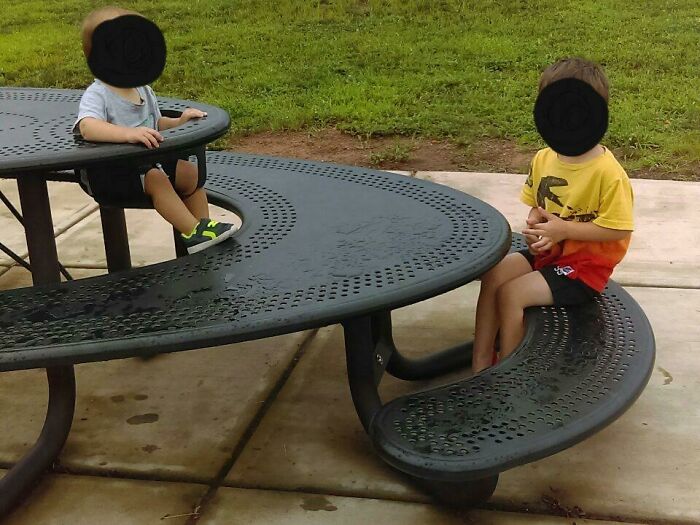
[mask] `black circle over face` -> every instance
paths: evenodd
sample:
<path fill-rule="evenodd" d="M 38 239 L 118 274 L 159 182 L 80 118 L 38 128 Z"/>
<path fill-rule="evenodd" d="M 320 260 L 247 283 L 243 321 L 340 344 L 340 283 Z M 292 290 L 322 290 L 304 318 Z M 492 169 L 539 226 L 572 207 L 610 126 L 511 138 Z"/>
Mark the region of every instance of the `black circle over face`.
<path fill-rule="evenodd" d="M 586 82 L 573 78 L 565 78 L 552 83 L 541 91 L 535 104 L 534 117 L 537 129 L 544 140 L 554 151 L 567 156 L 578 156 L 588 151 L 600 142 L 608 127 L 608 107 L 605 99 Z"/>
<path fill-rule="evenodd" d="M 149 84 L 158 78 L 165 67 L 166 55 L 165 41 L 162 32 L 154 23 L 138 15 L 125 15 L 106 21 L 97 26 L 92 37 L 92 47 L 88 61 L 88 65 L 96 78 L 116 87 L 136 87 Z"/>

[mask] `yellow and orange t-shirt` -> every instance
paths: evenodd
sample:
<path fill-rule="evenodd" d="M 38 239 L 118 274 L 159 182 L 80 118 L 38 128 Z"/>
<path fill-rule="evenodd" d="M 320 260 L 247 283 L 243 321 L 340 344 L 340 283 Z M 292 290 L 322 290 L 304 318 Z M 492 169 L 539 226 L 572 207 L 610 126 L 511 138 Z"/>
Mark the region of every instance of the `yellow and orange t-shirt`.
<path fill-rule="evenodd" d="M 521 201 L 532 207 L 539 206 L 563 219 L 584 222 L 592 222 L 602 227 L 620 230 L 633 230 L 633 193 L 629 179 L 625 171 L 606 147 L 603 154 L 583 163 L 575 164 L 563 162 L 550 147 L 537 152 L 531 163 L 529 174 L 521 193 Z M 622 240 L 601 242 L 583 241 L 567 239 L 557 244 L 551 251 L 535 255 L 535 269 L 553 265 L 558 274 L 581 281 L 597 291 L 603 290 L 615 266 L 621 261 L 629 246 L 631 234 Z"/>

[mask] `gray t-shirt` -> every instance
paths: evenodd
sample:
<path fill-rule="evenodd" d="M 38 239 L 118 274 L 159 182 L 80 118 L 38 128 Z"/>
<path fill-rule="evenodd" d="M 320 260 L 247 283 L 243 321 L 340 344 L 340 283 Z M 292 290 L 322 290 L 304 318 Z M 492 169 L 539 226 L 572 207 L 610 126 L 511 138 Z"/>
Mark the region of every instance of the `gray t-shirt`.
<path fill-rule="evenodd" d="M 91 117 L 117 125 L 128 127 L 138 127 L 142 126 L 157 129 L 158 121 L 162 116 L 158 106 L 155 94 L 150 86 L 136 87 L 142 101 L 139 105 L 125 99 L 112 91 L 100 80 L 96 79 L 87 89 L 80 100 L 78 116 L 73 128 L 74 134 L 80 135 L 79 124 L 83 118 Z M 88 191 L 92 196 L 88 175 L 86 169 L 80 169 L 81 180 Z M 142 187 L 144 184 L 144 175 L 141 174 Z"/>
<path fill-rule="evenodd" d="M 130 127 L 138 127 L 142 126 L 157 129 L 158 121 L 162 116 L 157 103 L 157 99 L 150 85 L 136 88 L 143 102 L 140 104 L 136 104 L 118 95 L 112 91 L 100 80 L 96 80 L 87 88 L 80 101 L 78 116 L 73 129 L 74 133 L 80 134 L 78 123 L 85 117 L 91 117 L 121 126 Z"/>

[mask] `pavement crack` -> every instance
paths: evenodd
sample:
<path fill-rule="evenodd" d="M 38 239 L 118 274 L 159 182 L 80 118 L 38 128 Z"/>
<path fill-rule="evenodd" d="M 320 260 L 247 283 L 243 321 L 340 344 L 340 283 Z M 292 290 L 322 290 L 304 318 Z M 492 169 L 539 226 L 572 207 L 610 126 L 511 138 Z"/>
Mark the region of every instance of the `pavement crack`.
<path fill-rule="evenodd" d="M 290 362 L 262 403 L 260 408 L 247 427 L 233 451 L 230 458 L 222 467 L 215 478 L 209 484 L 209 490 L 195 503 L 192 513 L 184 525 L 196 525 L 203 513 L 207 505 L 213 498 L 218 490 L 223 484 L 226 477 L 233 467 L 254 434 L 275 400 L 305 353 L 307 349 L 320 329 L 316 328 L 310 331 L 303 340 Z"/>

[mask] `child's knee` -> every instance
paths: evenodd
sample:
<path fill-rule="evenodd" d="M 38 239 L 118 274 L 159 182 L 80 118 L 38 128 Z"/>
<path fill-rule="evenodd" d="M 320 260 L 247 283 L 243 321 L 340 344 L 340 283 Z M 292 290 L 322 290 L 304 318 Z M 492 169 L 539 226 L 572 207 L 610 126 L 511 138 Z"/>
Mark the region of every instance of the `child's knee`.
<path fill-rule="evenodd" d="M 481 281 L 482 285 L 485 284 L 492 282 L 493 278 L 493 275 L 494 267 L 483 274 L 479 276 L 479 280 Z"/>
<path fill-rule="evenodd" d="M 147 194 L 157 191 L 161 188 L 166 184 L 170 184 L 168 177 L 162 170 L 156 168 L 152 168 L 145 173 L 144 180 L 144 189 Z"/>
<path fill-rule="evenodd" d="M 482 287 L 491 287 L 498 286 L 501 280 L 499 277 L 501 270 L 498 266 L 502 263 L 498 263 L 498 264 L 480 276 L 480 279 Z"/>
<path fill-rule="evenodd" d="M 194 164 L 188 161 L 178 161 L 175 185 L 176 189 L 180 195 L 188 196 L 194 193 L 198 188 L 198 180 L 199 176 L 197 168 Z"/>
<path fill-rule="evenodd" d="M 504 260 L 502 260 L 480 277 L 482 287 L 491 288 L 497 288 L 506 282 L 507 266 Z"/>

